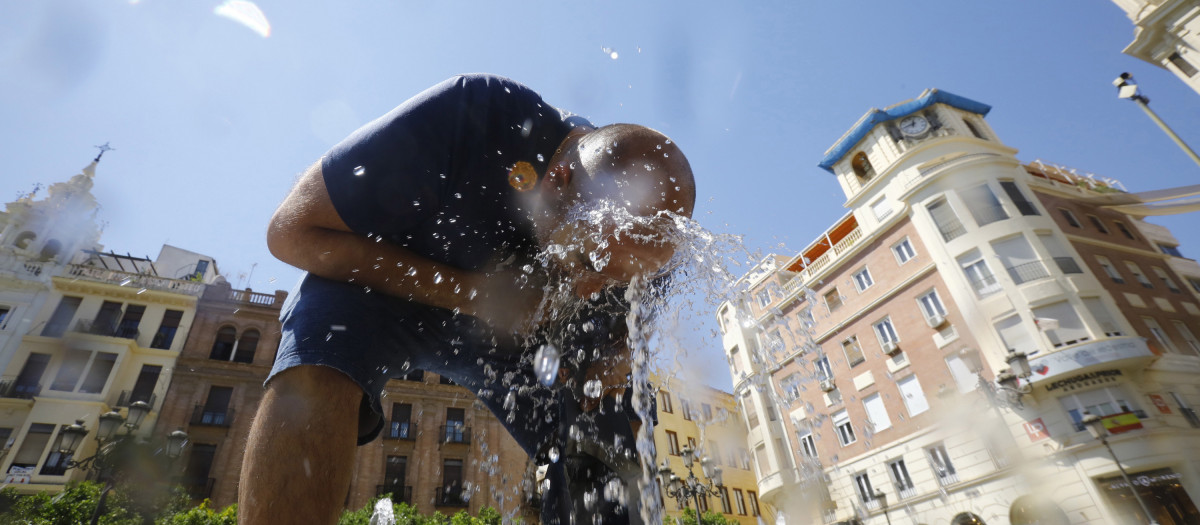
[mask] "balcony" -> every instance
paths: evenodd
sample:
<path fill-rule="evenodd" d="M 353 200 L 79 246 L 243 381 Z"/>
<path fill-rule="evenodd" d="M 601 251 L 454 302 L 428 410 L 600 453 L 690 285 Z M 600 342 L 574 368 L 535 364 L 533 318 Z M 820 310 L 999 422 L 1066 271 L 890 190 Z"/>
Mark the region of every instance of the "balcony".
<path fill-rule="evenodd" d="M 939 469 L 936 473 L 938 481 L 941 486 L 948 486 L 959 482 L 960 480 L 956 471 L 947 471 Z"/>
<path fill-rule="evenodd" d="M 193 414 L 189 423 L 193 426 L 230 427 L 234 414 L 234 409 L 230 408 L 225 410 L 211 409 L 202 405 L 195 405 Z"/>
<path fill-rule="evenodd" d="M 43 385 L 30 383 L 20 383 L 14 378 L 0 380 L 0 397 L 15 399 L 31 399 L 40 394 Z"/>
<path fill-rule="evenodd" d="M 376 494 L 377 497 L 386 495 L 390 495 L 391 499 L 394 503 L 405 503 L 412 504 L 412 486 L 392 484 L 386 485 L 377 485 Z"/>
<path fill-rule="evenodd" d="M 881 508 L 881 500 L 878 498 L 871 497 L 873 498 L 864 501 L 864 506 L 867 510 L 872 511 L 877 510 Z"/>
<path fill-rule="evenodd" d="M 132 403 L 140 401 L 147 403 L 152 407 L 155 405 L 156 395 L 152 392 L 135 392 L 128 390 L 122 391 L 115 406 L 118 407 L 129 407 Z"/>
<path fill-rule="evenodd" d="M 1030 262 L 1017 265 L 1005 268 L 1014 282 L 1019 285 L 1024 283 L 1042 279 L 1050 278 L 1051 276 L 1044 264 L 1040 261 L 1032 261 Z"/>
<path fill-rule="evenodd" d="M 111 337 L 115 337 L 127 339 L 137 340 L 140 334 L 136 324 L 109 322 L 99 322 L 89 319 L 81 319 L 77 321 L 74 332 Z"/>
<path fill-rule="evenodd" d="M 985 297 L 1002 290 L 1002 289 L 994 275 L 987 275 L 983 276 L 972 276 L 968 279 L 979 298 Z"/>
<path fill-rule="evenodd" d="M 383 435 L 383 439 L 398 440 L 415 440 L 417 433 L 417 428 L 416 423 L 408 421 L 391 421 L 384 430 Z"/>
<path fill-rule="evenodd" d="M 902 500 L 916 497 L 918 493 L 915 487 L 911 486 L 904 488 L 898 486 L 897 491 L 899 498 Z"/>
<path fill-rule="evenodd" d="M 441 507 L 459 507 L 464 508 L 468 506 L 469 495 L 466 494 L 460 486 L 450 486 L 448 487 L 437 487 L 435 495 L 435 505 Z"/>
<path fill-rule="evenodd" d="M 937 223 L 937 228 L 943 238 L 944 242 L 949 242 L 952 240 L 965 234 L 966 230 L 962 223 L 957 219 L 950 219 Z"/>
<path fill-rule="evenodd" d="M 461 422 L 441 426 L 441 435 L 443 438 L 443 443 L 451 443 L 470 444 L 471 440 L 470 431 L 470 427 L 464 427 Z"/>
<path fill-rule="evenodd" d="M 799 254 L 789 261 L 785 268 L 788 272 L 799 273 L 787 285 L 788 296 L 800 290 L 801 284 L 810 281 L 819 272 L 839 257 L 849 251 L 861 240 L 863 233 L 859 227 L 853 214 L 849 214 L 815 241 Z"/>
<path fill-rule="evenodd" d="M 203 292 L 205 287 L 204 283 L 186 280 L 165 278 L 156 276 L 83 265 L 71 264 L 66 267 L 63 277 L 69 278 L 143 289 L 183 294 L 199 297 Z"/>

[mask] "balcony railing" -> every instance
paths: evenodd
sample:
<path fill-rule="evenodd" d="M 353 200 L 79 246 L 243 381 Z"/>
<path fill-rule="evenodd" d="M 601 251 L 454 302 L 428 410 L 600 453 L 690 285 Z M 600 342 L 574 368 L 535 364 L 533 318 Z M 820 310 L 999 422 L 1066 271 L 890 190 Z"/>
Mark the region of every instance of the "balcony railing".
<path fill-rule="evenodd" d="M 1001 206 L 995 205 L 983 205 L 981 206 L 971 206 L 970 210 L 975 219 L 981 226 L 1008 219 L 1008 214 Z"/>
<path fill-rule="evenodd" d="M 203 292 L 205 287 L 204 283 L 192 281 L 166 278 L 155 276 L 121 271 L 83 265 L 72 264 L 67 266 L 65 275 L 74 278 L 136 288 L 140 288 L 191 295 L 199 297 Z"/>
<path fill-rule="evenodd" d="M 195 405 L 190 424 L 194 426 L 204 426 L 227 427 L 231 426 L 232 421 L 234 414 L 234 409 L 230 408 L 223 411 L 208 408 L 203 405 Z"/>
<path fill-rule="evenodd" d="M 137 325 L 129 324 L 118 324 L 115 320 L 111 322 L 99 322 L 89 319 L 81 319 L 76 322 L 75 332 L 88 334 L 137 340 L 140 333 L 137 329 Z"/>
<path fill-rule="evenodd" d="M 1051 276 L 1044 264 L 1040 261 L 1029 262 L 1006 268 L 1014 283 L 1019 284 L 1036 280 L 1045 279 Z"/>
<path fill-rule="evenodd" d="M 1079 274 L 1083 273 L 1082 269 L 1072 257 L 1055 257 L 1053 258 L 1060 270 L 1065 274 Z"/>
<path fill-rule="evenodd" d="M 951 219 L 937 225 L 938 229 L 942 236 L 945 242 L 949 242 L 954 239 L 966 233 L 966 229 L 958 219 Z"/>
<path fill-rule="evenodd" d="M 864 507 L 868 510 L 878 510 L 881 506 L 881 499 L 872 497 L 871 499 L 864 501 Z"/>
<path fill-rule="evenodd" d="M 919 494 L 915 487 L 911 486 L 906 488 L 897 487 L 897 491 L 900 499 L 906 499 L 915 497 Z"/>
<path fill-rule="evenodd" d="M 395 503 L 412 503 L 412 486 L 404 486 L 395 484 L 393 485 L 377 485 L 376 496 L 391 495 L 391 500 Z"/>
<path fill-rule="evenodd" d="M 443 437 L 443 443 L 453 443 L 470 444 L 470 427 L 465 427 L 461 423 L 441 426 L 441 434 Z"/>
<path fill-rule="evenodd" d="M 4 379 L 0 381 L 0 397 L 16 399 L 31 399 L 39 394 L 42 388 L 41 384 L 19 383 L 14 379 Z"/>
<path fill-rule="evenodd" d="M 115 406 L 120 407 L 126 407 L 135 402 L 141 401 L 146 403 L 153 407 L 156 400 L 156 395 L 152 392 L 135 392 L 127 390 L 126 391 L 122 391 Z"/>
<path fill-rule="evenodd" d="M 984 297 L 1000 291 L 1002 289 L 994 275 L 987 275 L 985 276 L 977 277 L 973 276 L 968 279 L 979 297 Z"/>
<path fill-rule="evenodd" d="M 461 487 L 437 487 L 435 497 L 435 505 L 445 507 L 467 507 L 469 496 L 466 495 Z"/>
<path fill-rule="evenodd" d="M 948 486 L 959 482 L 960 480 L 957 472 L 942 471 L 938 473 L 937 478 L 939 482 L 942 486 Z"/>
<path fill-rule="evenodd" d="M 863 231 L 857 227 L 840 240 L 829 250 L 807 264 L 802 272 L 798 277 L 800 280 L 796 282 L 797 291 L 800 284 L 809 280 L 824 267 L 828 265 L 839 256 L 849 251 L 862 237 Z"/>
<path fill-rule="evenodd" d="M 384 439 L 401 440 L 414 440 L 417 433 L 416 423 L 408 421 L 391 421 L 384 431 Z"/>

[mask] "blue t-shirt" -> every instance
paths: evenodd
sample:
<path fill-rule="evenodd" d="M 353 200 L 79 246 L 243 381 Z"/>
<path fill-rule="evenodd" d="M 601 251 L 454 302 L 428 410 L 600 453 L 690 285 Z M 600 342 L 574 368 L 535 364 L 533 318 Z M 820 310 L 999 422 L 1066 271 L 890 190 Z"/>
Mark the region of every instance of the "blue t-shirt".
<path fill-rule="evenodd" d="M 505 253 L 530 253 L 537 248 L 529 213 L 521 208 L 518 190 L 509 181 L 509 173 L 520 161 L 530 164 L 539 175 L 544 173 L 556 149 L 574 126 L 591 124 L 545 103 L 535 91 L 510 79 L 488 75 L 461 75 L 436 84 L 350 135 L 324 157 L 322 167 L 326 188 L 339 215 L 354 233 L 381 237 L 432 260 L 466 270 L 478 270 Z"/>

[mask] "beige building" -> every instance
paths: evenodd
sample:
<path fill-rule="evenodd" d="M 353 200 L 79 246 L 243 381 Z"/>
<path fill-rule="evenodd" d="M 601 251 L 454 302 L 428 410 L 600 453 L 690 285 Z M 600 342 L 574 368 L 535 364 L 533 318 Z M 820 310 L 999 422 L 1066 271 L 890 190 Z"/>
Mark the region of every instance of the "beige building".
<path fill-rule="evenodd" d="M 1200 493 L 1200 421 L 1191 407 L 1200 402 L 1200 312 L 1190 279 L 1196 263 L 1183 259 L 1171 234 L 1117 205 L 1137 200 L 1113 181 L 1038 162 L 1022 164 L 984 121 L 990 106 L 933 89 L 915 99 L 868 113 L 829 150 L 820 165 L 837 176 L 851 210 L 799 253 L 769 257 L 744 278 L 744 299 L 724 304 L 717 313 L 737 395 L 741 397 L 762 500 L 780 508 L 781 522 L 872 523 L 1134 523 L 1143 514 L 1109 454 L 1080 424 L 1085 412 L 1105 417 L 1113 449 L 1142 492 L 1155 495 L 1150 506 L 1158 523 L 1192 523 L 1200 519 L 1194 500 Z M 1016 382 L 996 383 L 1016 360 L 1012 352 L 1026 353 L 1032 373 Z"/>
<path fill-rule="evenodd" d="M 745 443 L 745 433 L 740 421 L 736 402 L 732 394 L 701 385 L 692 387 L 675 377 L 660 384 L 657 402 L 658 425 L 653 429 L 659 466 L 665 460 L 673 472 L 682 478 L 689 476 L 680 453 L 688 445 L 702 457 L 708 457 L 722 472 L 723 487 L 715 487 L 717 494 L 700 496 L 699 503 L 702 512 L 720 513 L 725 519 L 747 525 L 774 521 L 774 510 L 760 502 L 755 478 L 750 468 L 750 456 Z M 679 518 L 685 507 L 695 510 L 697 504 L 694 498 L 684 502 L 666 497 L 665 506 L 667 517 Z M 697 461 L 692 472 L 703 485 L 711 484 Z M 659 385 L 663 375 L 658 374 L 652 382 Z"/>
<path fill-rule="evenodd" d="M 1134 26 L 1134 39 L 1122 52 L 1171 71 L 1195 91 L 1200 92 L 1200 14 L 1200 4 L 1193 0 L 1113 0 L 1127 15 Z"/>

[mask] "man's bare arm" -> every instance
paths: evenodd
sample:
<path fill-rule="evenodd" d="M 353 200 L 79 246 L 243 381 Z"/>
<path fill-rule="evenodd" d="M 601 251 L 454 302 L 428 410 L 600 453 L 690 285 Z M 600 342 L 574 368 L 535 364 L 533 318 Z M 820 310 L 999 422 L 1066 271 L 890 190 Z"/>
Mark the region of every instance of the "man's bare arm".
<path fill-rule="evenodd" d="M 533 290 L 519 290 L 514 283 L 503 283 L 504 279 L 467 271 L 436 262 L 389 242 L 376 240 L 351 231 L 336 211 L 326 189 L 321 170 L 321 162 L 317 162 L 305 172 L 271 219 L 267 236 L 268 246 L 272 254 L 282 261 L 321 277 L 366 286 L 383 293 L 495 321 L 499 324 L 512 324 L 513 309 L 530 310 L 538 302 Z M 435 282 L 435 275 L 440 275 L 440 282 Z M 502 300 L 506 304 L 502 307 L 496 303 Z"/>

